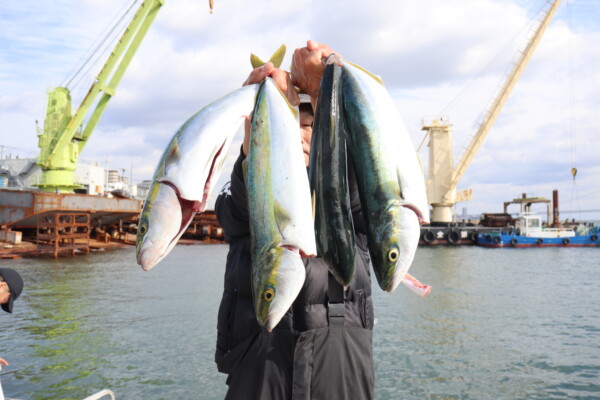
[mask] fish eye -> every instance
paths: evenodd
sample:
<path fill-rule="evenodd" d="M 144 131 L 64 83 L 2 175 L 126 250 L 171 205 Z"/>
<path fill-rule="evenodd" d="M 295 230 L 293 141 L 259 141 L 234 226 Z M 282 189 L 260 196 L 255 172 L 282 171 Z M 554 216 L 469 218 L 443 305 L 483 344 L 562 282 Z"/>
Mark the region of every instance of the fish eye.
<path fill-rule="evenodd" d="M 147 229 L 146 225 L 145 224 L 141 224 L 143 225 L 140 225 L 140 234 L 142 234 L 142 235 L 146 233 Z"/>
<path fill-rule="evenodd" d="M 397 249 L 393 249 L 388 252 L 389 261 L 390 260 L 391 262 L 395 262 L 397 261 L 399 257 L 399 253 Z"/>
<path fill-rule="evenodd" d="M 269 288 L 270 289 L 266 289 L 263 293 L 263 297 L 265 301 L 269 302 L 273 300 L 275 293 L 273 289 Z"/>

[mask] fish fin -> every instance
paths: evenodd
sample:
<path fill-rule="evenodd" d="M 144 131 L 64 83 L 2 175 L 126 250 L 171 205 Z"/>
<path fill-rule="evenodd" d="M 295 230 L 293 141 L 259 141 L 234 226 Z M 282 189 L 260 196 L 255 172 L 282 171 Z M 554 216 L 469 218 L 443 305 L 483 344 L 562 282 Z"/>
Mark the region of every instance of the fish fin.
<path fill-rule="evenodd" d="M 247 183 L 247 177 L 248 165 L 247 158 L 242 161 L 242 170 L 243 174 L 244 182 Z"/>
<path fill-rule="evenodd" d="M 289 214 L 285 208 L 278 202 L 274 200 L 274 209 L 275 219 L 280 233 L 285 231 L 286 226 L 290 223 L 291 219 Z"/>
<path fill-rule="evenodd" d="M 266 63 L 259 58 L 259 57 L 254 54 L 251 54 L 250 57 L 250 61 L 253 68 L 257 68 L 262 66 Z"/>
<path fill-rule="evenodd" d="M 316 191 L 313 190 L 311 196 L 312 215 L 313 221 L 315 220 L 316 208 Z"/>
<path fill-rule="evenodd" d="M 302 258 L 311 258 L 317 255 L 316 243 L 313 235 L 312 239 L 295 224 L 287 210 L 278 202 L 274 200 L 274 212 L 275 220 L 281 239 L 280 246 L 288 248 L 297 248 Z M 310 232 L 314 233 L 311 223 L 311 228 Z"/>
<path fill-rule="evenodd" d="M 161 171 L 161 174 L 164 174 L 164 171 L 171 165 L 177 162 L 180 155 L 180 151 L 177 134 L 171 141 L 165 150 L 163 156 L 164 163 L 163 164 L 163 171 Z M 159 177 L 155 176 L 155 179 Z"/>
<path fill-rule="evenodd" d="M 399 195 L 401 200 L 405 200 L 405 198 L 403 192 L 403 184 L 402 173 L 400 170 L 399 166 L 396 167 L 397 178 L 399 190 Z"/>
<path fill-rule="evenodd" d="M 385 86 L 381 77 L 374 74 L 365 69 L 364 68 L 357 65 L 349 62 L 344 62 L 364 72 L 370 76 L 378 82 L 383 86 Z"/>
<path fill-rule="evenodd" d="M 269 61 L 272 62 L 275 67 L 276 68 L 280 68 L 281 64 L 286 53 L 286 48 L 285 44 L 283 44 L 274 52 Z"/>
<path fill-rule="evenodd" d="M 269 62 L 273 63 L 275 69 L 280 67 L 286 52 L 286 47 L 283 43 L 273 54 L 267 63 L 254 54 L 251 54 L 250 58 L 251 64 L 253 68 L 257 68 L 262 66 Z"/>

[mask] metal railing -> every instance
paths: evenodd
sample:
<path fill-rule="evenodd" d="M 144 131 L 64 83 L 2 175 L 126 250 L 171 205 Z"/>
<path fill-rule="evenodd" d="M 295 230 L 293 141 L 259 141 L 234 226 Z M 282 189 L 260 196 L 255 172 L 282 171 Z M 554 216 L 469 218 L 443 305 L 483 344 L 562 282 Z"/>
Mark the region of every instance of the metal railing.
<path fill-rule="evenodd" d="M 103 390 L 83 399 L 86 400 L 98 400 L 108 395 L 111 400 L 115 400 L 115 396 L 113 392 L 111 390 L 105 389 Z"/>

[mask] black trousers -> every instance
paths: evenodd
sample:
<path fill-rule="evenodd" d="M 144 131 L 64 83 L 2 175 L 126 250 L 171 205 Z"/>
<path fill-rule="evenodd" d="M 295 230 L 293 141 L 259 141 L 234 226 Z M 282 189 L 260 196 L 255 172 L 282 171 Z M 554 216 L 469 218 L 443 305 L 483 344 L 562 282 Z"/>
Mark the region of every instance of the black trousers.
<path fill-rule="evenodd" d="M 328 399 L 369 400 L 374 398 L 374 373 L 372 353 L 372 330 L 358 327 L 344 327 L 344 317 L 330 317 L 330 327 L 298 333 L 276 330 L 271 333 L 261 330 L 228 353 L 220 362 L 219 370 L 229 373 L 227 381 L 229 388 L 225 399 L 296 400 Z"/>

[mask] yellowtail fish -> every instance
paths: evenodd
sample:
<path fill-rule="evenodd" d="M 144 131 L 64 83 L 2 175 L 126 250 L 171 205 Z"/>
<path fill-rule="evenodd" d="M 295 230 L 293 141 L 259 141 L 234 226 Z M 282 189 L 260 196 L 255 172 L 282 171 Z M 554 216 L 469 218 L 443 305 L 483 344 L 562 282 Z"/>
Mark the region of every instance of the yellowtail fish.
<path fill-rule="evenodd" d="M 257 99 L 252 121 L 249 153 L 244 165 L 246 185 L 247 189 L 251 239 L 252 269 L 252 284 L 255 310 L 258 323 L 270 331 L 276 326 L 291 306 L 303 285 L 305 277 L 305 267 L 301 257 L 314 257 L 316 253 L 308 178 L 301 146 L 298 109 L 290 104 L 270 77 L 263 82 Z"/>
<path fill-rule="evenodd" d="M 144 270 L 150 270 L 170 252 L 186 229 L 196 213 L 202 213 L 206 208 L 206 203 L 220 174 L 231 143 L 245 118 L 252 113 L 259 85 L 255 84 L 243 87 L 209 104 L 186 121 L 171 140 L 158 163 L 148 195 L 141 213 L 136 242 L 137 261 Z"/>
<path fill-rule="evenodd" d="M 348 145 L 355 172 L 366 224 L 370 255 L 377 280 L 382 289 L 391 292 L 401 283 L 411 265 L 418 245 L 421 223 L 429 222 L 429 211 L 423 176 L 415 150 L 407 131 L 393 101 L 379 78 L 357 66 L 344 62 L 342 69 L 342 94 L 345 114 L 347 123 Z"/>

